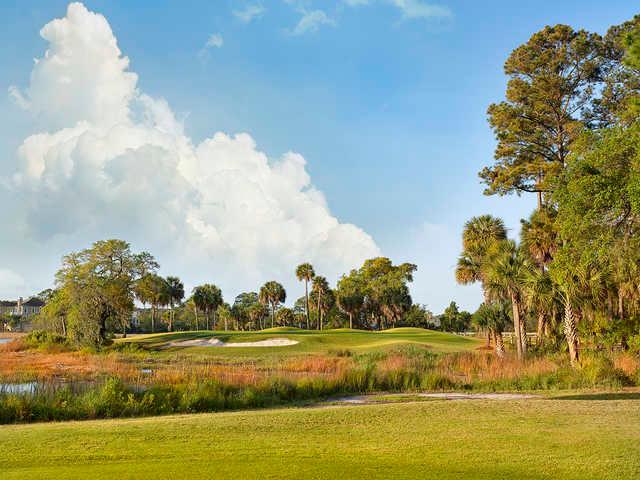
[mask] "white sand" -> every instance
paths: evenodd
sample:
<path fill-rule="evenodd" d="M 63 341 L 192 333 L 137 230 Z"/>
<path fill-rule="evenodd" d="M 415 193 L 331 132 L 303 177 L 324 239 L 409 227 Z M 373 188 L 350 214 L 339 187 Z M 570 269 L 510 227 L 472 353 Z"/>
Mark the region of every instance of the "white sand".
<path fill-rule="evenodd" d="M 278 338 L 252 342 L 225 343 L 215 338 L 208 339 L 196 339 L 170 343 L 167 347 L 191 347 L 195 346 L 200 347 L 277 347 L 294 345 L 299 343 L 298 341 L 282 338 Z"/>

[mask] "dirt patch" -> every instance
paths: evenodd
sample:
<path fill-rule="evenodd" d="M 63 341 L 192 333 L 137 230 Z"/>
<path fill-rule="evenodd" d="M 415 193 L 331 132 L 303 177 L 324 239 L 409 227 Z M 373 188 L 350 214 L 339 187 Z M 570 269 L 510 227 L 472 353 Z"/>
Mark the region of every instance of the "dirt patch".
<path fill-rule="evenodd" d="M 446 400 L 515 400 L 539 398 L 539 396 L 530 394 L 500 393 L 466 393 L 444 392 L 436 393 L 391 394 L 380 394 L 343 397 L 330 400 L 329 403 L 346 404 L 366 404 L 381 403 L 387 401 L 410 401 L 419 398 L 426 398 Z"/>

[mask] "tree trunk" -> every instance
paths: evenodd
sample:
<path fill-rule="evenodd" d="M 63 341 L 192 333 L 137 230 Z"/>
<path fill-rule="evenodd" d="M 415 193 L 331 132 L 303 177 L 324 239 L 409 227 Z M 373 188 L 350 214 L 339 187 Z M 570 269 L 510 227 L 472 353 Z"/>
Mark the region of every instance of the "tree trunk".
<path fill-rule="evenodd" d="M 565 301 L 564 326 L 564 331 L 569 350 L 570 360 L 572 366 L 575 366 L 579 360 L 578 344 L 579 342 L 577 328 L 577 324 L 574 311 L 570 301 Z"/>
<path fill-rule="evenodd" d="M 512 294 L 511 296 L 513 317 L 514 329 L 516 344 L 517 358 L 522 360 L 523 356 L 522 341 L 521 334 L 522 334 L 520 313 L 519 304 L 516 295 Z"/>
<path fill-rule="evenodd" d="M 152 304 L 151 313 L 151 332 L 154 333 L 155 329 L 155 308 Z"/>
<path fill-rule="evenodd" d="M 624 321 L 624 300 L 623 296 L 619 290 L 618 295 L 618 312 L 620 321 Z"/>
<path fill-rule="evenodd" d="M 537 322 L 537 336 L 538 344 L 542 345 L 544 342 L 544 337 L 547 329 L 546 325 L 547 321 L 546 316 L 543 312 L 539 312 Z"/>
<path fill-rule="evenodd" d="M 271 328 L 275 327 L 274 326 L 275 309 L 275 305 L 273 302 L 271 305 Z"/>
<path fill-rule="evenodd" d="M 195 321 L 196 325 L 196 331 L 199 331 L 198 311 L 197 307 L 194 307 Z"/>
<path fill-rule="evenodd" d="M 317 301 L 318 321 L 318 330 L 322 330 L 322 319 L 320 309 L 320 304 L 321 296 L 319 291 L 318 293 Z"/>
<path fill-rule="evenodd" d="M 311 329 L 310 328 L 310 319 L 309 304 L 308 285 L 308 281 L 309 280 L 305 279 L 305 293 L 306 305 L 305 309 L 306 317 L 307 330 Z"/>
<path fill-rule="evenodd" d="M 521 317 L 523 316 L 520 316 L 520 332 L 521 346 L 523 358 L 526 356 L 528 348 L 528 342 L 526 328 L 526 320 Z M 518 303 L 518 310 L 520 313 L 520 303 Z"/>
<path fill-rule="evenodd" d="M 350 312 L 349 315 L 349 328 L 352 329 L 353 329 L 353 313 Z"/>
<path fill-rule="evenodd" d="M 502 334 L 503 333 L 498 330 L 497 329 L 494 333 L 495 339 L 495 353 L 497 357 L 502 358 L 504 357 L 505 353 L 504 341 L 503 340 Z"/>
<path fill-rule="evenodd" d="M 491 331 L 489 328 L 487 331 L 486 341 L 486 345 L 487 349 L 489 349 L 491 345 Z"/>

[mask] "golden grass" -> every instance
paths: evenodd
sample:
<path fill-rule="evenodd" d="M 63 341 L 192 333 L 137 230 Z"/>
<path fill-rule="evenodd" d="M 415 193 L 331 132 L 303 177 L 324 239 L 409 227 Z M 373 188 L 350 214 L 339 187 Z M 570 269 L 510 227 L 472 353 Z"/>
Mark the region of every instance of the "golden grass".
<path fill-rule="evenodd" d="M 514 379 L 526 376 L 542 375 L 551 373 L 559 369 L 559 364 L 548 358 L 535 357 L 522 361 L 509 355 L 501 359 L 492 354 L 484 353 L 463 353 L 459 354 L 443 356 L 438 364 L 439 374 L 462 380 L 468 383 L 478 380 L 483 381 L 493 381 Z"/>

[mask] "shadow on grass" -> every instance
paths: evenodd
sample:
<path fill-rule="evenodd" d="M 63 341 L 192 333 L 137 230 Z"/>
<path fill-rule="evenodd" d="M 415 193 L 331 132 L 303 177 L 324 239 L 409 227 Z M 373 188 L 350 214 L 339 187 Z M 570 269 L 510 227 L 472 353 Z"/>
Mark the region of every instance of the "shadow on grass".
<path fill-rule="evenodd" d="M 555 400 L 640 400 L 640 392 L 605 392 L 603 393 L 590 393 L 556 396 L 551 399 Z"/>

